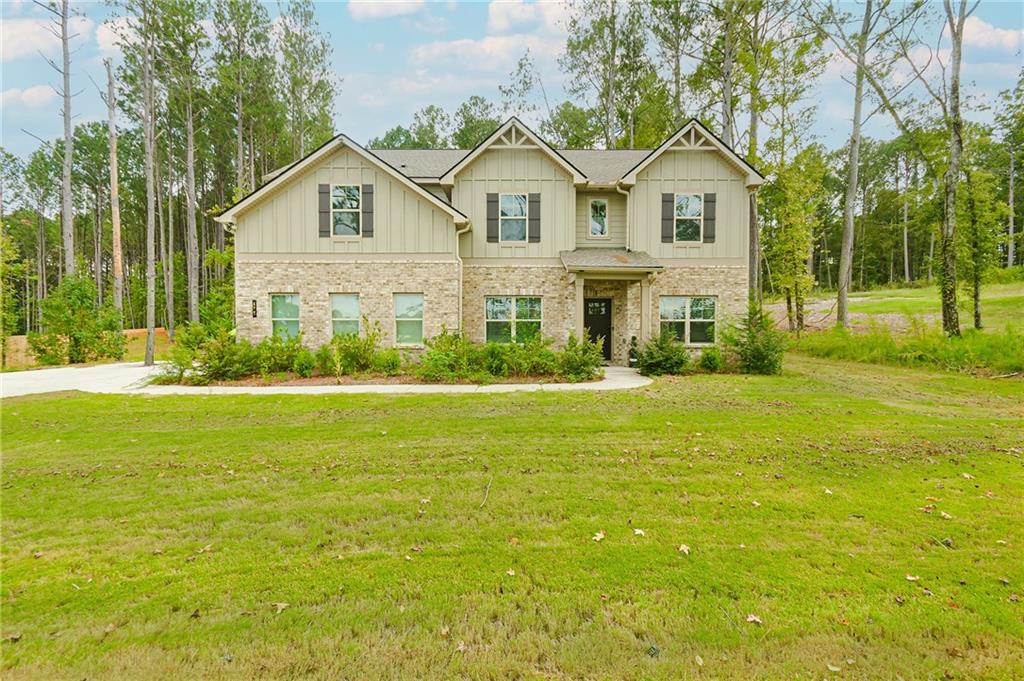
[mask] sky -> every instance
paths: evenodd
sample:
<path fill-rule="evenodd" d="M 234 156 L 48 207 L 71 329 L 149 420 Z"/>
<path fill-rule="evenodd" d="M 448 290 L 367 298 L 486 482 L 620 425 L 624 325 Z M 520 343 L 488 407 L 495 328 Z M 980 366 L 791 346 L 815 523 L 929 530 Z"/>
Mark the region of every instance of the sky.
<path fill-rule="evenodd" d="M 420 0 L 373 2 L 317 2 L 315 15 L 333 50 L 332 61 L 336 77 L 335 128 L 362 143 L 394 126 L 411 122 L 413 112 L 431 103 L 452 111 L 472 94 L 499 101 L 498 89 L 528 47 L 533 55 L 552 106 L 565 98 L 565 78 L 556 63 L 566 41 L 566 8 L 560 2 Z M 23 158 L 39 145 L 34 136 L 50 140 L 62 134 L 60 100 L 53 88 L 60 80 L 45 58 L 60 58 L 60 41 L 48 32 L 49 13 L 28 0 L 0 0 L 0 89 L 2 93 L 0 145 Z M 979 107 L 1013 85 L 1024 61 L 1024 0 L 983 0 L 965 28 L 963 80 L 971 118 L 988 122 L 992 114 Z M 72 69 L 74 123 L 105 120 L 106 110 L 94 83 L 106 84 L 102 59 L 119 57 L 110 25 L 111 9 L 106 2 L 72 2 L 75 12 Z M 841 146 L 849 133 L 851 86 L 842 79 L 852 69 L 834 54 L 810 100 L 818 106 L 812 133 L 829 148 Z M 891 135 L 891 125 L 881 113 L 868 122 L 867 134 Z M 271 16 L 279 14 L 277 2 L 266 4 Z M 853 1 L 846 8 L 855 13 L 860 9 Z"/>

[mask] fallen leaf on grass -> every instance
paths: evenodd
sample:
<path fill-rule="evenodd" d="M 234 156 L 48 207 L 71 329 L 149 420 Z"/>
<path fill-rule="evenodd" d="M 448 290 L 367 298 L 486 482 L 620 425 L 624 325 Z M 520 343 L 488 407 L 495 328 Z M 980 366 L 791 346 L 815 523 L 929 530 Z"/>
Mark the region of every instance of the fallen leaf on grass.
<path fill-rule="evenodd" d="M 690 548 L 687 544 L 682 544 L 678 547 L 678 551 L 684 553 L 685 555 L 689 555 L 690 553 Z"/>
<path fill-rule="evenodd" d="M 695 661 L 698 666 L 702 667 L 704 663 L 703 659 L 700 655 L 696 655 L 695 657 Z"/>
<path fill-rule="evenodd" d="M 516 575 L 515 570 L 510 568 L 506 573 L 508 576 L 513 577 Z"/>
<path fill-rule="evenodd" d="M 832 495 L 834 493 L 828 488 L 824 488 L 824 493 L 828 495 Z"/>
<path fill-rule="evenodd" d="M 431 503 L 431 498 L 427 497 L 429 498 L 423 498 L 420 500 L 420 504 L 427 504 Z"/>
<path fill-rule="evenodd" d="M 411 561 L 412 559 L 412 557 L 408 555 L 405 555 L 404 558 L 407 561 Z"/>
<path fill-rule="evenodd" d="M 11 643 L 15 643 L 19 641 L 22 637 L 22 633 L 13 634 L 8 636 L 6 640 Z"/>
<path fill-rule="evenodd" d="M 930 504 L 918 509 L 925 513 L 932 513 L 934 510 L 934 505 Z"/>
<path fill-rule="evenodd" d="M 272 603 L 272 606 L 275 608 L 276 614 L 279 614 L 289 607 L 290 603 L 280 602 Z"/>
<path fill-rule="evenodd" d="M 940 511 L 940 516 L 944 519 L 952 519 L 952 516 L 948 513 L 944 511 Z"/>
<path fill-rule="evenodd" d="M 457 643 L 456 650 L 459 652 L 465 652 L 467 648 L 466 644 L 462 641 L 461 640 Z"/>
<path fill-rule="evenodd" d="M 895 597 L 895 601 L 898 605 L 902 605 L 905 601 L 905 600 L 902 596 L 898 595 L 896 596 Z"/>
<path fill-rule="evenodd" d="M 509 537 L 508 542 L 510 545 L 515 546 L 519 544 L 519 541 L 517 537 L 511 536 L 513 537 Z"/>
<path fill-rule="evenodd" d="M 761 505 L 758 501 L 754 500 L 753 502 L 752 500 L 752 506 L 756 508 L 761 506 Z"/>
<path fill-rule="evenodd" d="M 33 558 L 40 558 L 44 555 L 43 554 L 41 551 L 37 551 L 32 554 L 33 556 Z"/>
<path fill-rule="evenodd" d="M 749 623 L 753 623 L 758 625 L 762 625 L 762 621 L 758 616 L 754 614 L 748 614 L 746 620 Z"/>
<path fill-rule="evenodd" d="M 635 528 L 634 531 L 634 535 L 639 536 L 645 536 L 645 532 L 643 529 Z"/>
<path fill-rule="evenodd" d="M 605 532 L 604 534 L 603 530 L 599 530 L 592 538 L 593 541 L 598 542 L 602 541 L 605 537 Z"/>
<path fill-rule="evenodd" d="M 966 479 L 973 479 L 976 477 L 975 476 L 969 473 L 965 472 L 966 473 L 962 473 L 962 477 Z"/>
<path fill-rule="evenodd" d="M 829 672 L 837 673 L 841 671 L 841 668 L 837 666 L 831 664 L 827 664 L 827 668 Z"/>
<path fill-rule="evenodd" d="M 200 609 L 196 609 L 191 613 L 190 618 L 193 619 L 198 619 L 200 616 Z"/>
<path fill-rule="evenodd" d="M 907 581 L 911 581 L 911 582 L 919 580 L 919 576 L 916 576 L 908 574 L 905 577 Z"/>
<path fill-rule="evenodd" d="M 1019 595 L 1014 593 L 1009 596 L 1007 600 L 1012 603 L 1016 603 L 1020 601 L 1020 597 Z"/>

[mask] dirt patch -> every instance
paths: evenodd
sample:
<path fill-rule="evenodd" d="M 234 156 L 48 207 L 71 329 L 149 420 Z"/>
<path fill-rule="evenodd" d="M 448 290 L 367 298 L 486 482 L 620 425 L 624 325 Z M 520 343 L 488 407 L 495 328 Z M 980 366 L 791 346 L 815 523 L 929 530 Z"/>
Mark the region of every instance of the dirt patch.
<path fill-rule="evenodd" d="M 914 323 L 933 324 L 942 318 L 938 313 L 917 314 L 912 317 L 902 313 L 868 313 L 848 312 L 850 327 L 855 330 L 864 329 L 871 325 L 879 325 L 887 327 L 894 333 L 901 333 L 909 330 Z M 805 330 L 816 331 L 831 329 L 836 326 L 836 299 L 824 299 L 805 302 Z M 766 304 L 765 307 L 779 328 L 788 330 L 788 323 L 785 300 Z M 852 296 L 850 302 L 864 301 L 869 299 Z"/>

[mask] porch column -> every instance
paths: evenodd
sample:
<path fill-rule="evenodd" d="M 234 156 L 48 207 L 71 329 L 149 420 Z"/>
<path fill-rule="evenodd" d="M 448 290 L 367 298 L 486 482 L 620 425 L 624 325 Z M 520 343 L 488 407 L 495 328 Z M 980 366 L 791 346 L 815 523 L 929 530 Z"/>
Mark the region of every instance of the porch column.
<path fill-rule="evenodd" d="M 640 324 L 641 344 L 645 343 L 650 339 L 651 333 L 651 301 L 650 276 L 646 275 L 640 281 L 641 292 L 640 299 L 641 310 L 640 311 Z"/>
<path fill-rule="evenodd" d="M 576 301 L 575 312 L 575 331 L 578 338 L 582 340 L 586 338 L 584 326 L 584 278 L 582 273 L 577 273 L 575 277 L 575 297 Z"/>

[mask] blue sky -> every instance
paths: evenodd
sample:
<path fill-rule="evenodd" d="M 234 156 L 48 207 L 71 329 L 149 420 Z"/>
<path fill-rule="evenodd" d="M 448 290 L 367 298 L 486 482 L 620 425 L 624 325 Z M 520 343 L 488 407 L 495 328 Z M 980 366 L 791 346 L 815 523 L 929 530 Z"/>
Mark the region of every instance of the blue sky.
<path fill-rule="evenodd" d="M 528 2 L 511 0 L 468 2 L 411 0 L 407 2 L 318 2 L 317 17 L 333 48 L 333 65 L 340 82 L 336 103 L 336 128 L 362 142 L 393 126 L 410 122 L 413 112 L 430 103 L 451 110 L 474 93 L 498 101 L 498 88 L 528 46 L 535 57 L 552 105 L 564 98 L 564 80 L 556 61 L 564 45 L 566 8 L 558 2 Z M 59 43 L 46 31 L 47 13 L 27 0 L 0 2 L 2 119 L 2 146 L 23 157 L 38 145 L 32 134 L 47 139 L 61 135 L 60 103 L 51 86 L 59 81 L 40 53 L 59 58 Z M 1012 85 L 1021 66 L 1024 43 L 1024 1 L 983 0 L 966 30 L 964 66 L 965 93 L 973 104 L 982 104 Z M 106 112 L 92 81 L 104 82 L 102 58 L 118 56 L 108 24 L 112 10 L 103 2 L 72 2 L 77 13 L 72 70 L 75 122 L 102 120 Z M 841 145 L 849 131 L 850 87 L 840 77 L 850 69 L 838 57 L 830 63 L 812 99 L 819 107 L 813 132 L 829 147 Z M 888 124 L 880 114 L 868 126 L 869 134 L 889 134 Z M 969 116 L 987 121 L 991 114 L 975 110 Z M 272 17 L 277 15 L 277 2 L 267 4 Z M 848 9 L 859 11 L 853 2 Z"/>

